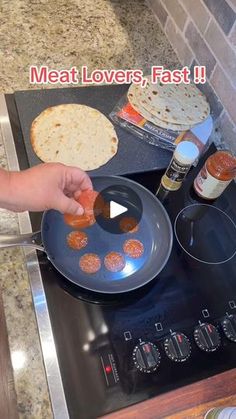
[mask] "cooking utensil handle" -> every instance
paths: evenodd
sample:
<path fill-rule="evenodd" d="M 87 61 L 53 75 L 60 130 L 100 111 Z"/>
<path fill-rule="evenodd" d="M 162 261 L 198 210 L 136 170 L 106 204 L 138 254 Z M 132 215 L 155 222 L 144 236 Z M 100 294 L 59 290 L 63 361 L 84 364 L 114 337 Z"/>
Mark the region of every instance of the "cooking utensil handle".
<path fill-rule="evenodd" d="M 3 248 L 19 246 L 29 246 L 33 247 L 38 250 L 45 251 L 44 247 L 42 245 L 41 232 L 39 231 L 37 232 L 19 235 L 4 235 L 0 234 L 0 249 Z"/>

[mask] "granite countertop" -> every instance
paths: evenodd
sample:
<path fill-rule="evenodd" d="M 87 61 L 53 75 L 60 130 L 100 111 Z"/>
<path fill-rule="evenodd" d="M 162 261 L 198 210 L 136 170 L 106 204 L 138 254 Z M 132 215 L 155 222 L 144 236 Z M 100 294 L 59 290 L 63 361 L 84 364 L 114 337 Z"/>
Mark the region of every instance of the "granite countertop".
<path fill-rule="evenodd" d="M 22 0 L 2 0 L 1 4 L 0 29 L 0 62 L 4 63 L 0 70 L 0 90 L 9 92 L 33 87 L 29 83 L 29 66 L 34 65 L 46 65 L 50 68 L 63 69 L 68 69 L 74 66 L 79 68 L 83 65 L 87 65 L 89 71 L 99 68 L 118 69 L 140 68 L 146 71 L 154 64 L 162 65 L 170 68 L 174 68 L 179 65 L 176 55 L 151 12 L 147 7 L 144 0 L 103 0 L 59 0 L 55 2 L 51 0 L 36 0 L 32 1 Z"/>
<path fill-rule="evenodd" d="M 0 92 L 9 93 L 14 91 L 36 87 L 30 85 L 28 79 L 30 65 L 47 65 L 51 68 L 59 69 L 87 65 L 90 71 L 99 68 L 140 68 L 147 72 L 153 63 L 171 68 L 178 66 L 178 59 L 151 13 L 147 8 L 144 1 L 106 0 L 59 0 L 55 2 L 48 0 L 29 1 L 25 0 L 3 0 L 1 4 L 0 27 L 0 62 L 5 64 L 0 67 Z M 20 418 L 31 418 L 50 419 L 52 414 L 41 350 L 23 251 L 18 248 L 0 251 L 0 283 L 4 304 L 18 405 Z M 7 234 L 19 232 L 17 215 L 0 209 L 0 233 Z M 0 167 L 7 168 L 6 156 L 0 130 Z"/>
<path fill-rule="evenodd" d="M 17 397 L 19 417 L 23 418 L 51 418 L 52 416 L 46 378 L 43 363 L 35 315 L 33 307 L 30 286 L 26 269 L 24 255 L 22 249 L 17 247 L 9 249 L 0 249 L 0 284 L 4 306 L 14 378 L 15 386 Z M 0 210 L 0 234 L 15 234 L 19 233 L 18 220 L 17 214 L 4 210 Z M 0 131 L 0 166 L 7 169 L 7 162 L 4 149 L 2 136 Z"/>

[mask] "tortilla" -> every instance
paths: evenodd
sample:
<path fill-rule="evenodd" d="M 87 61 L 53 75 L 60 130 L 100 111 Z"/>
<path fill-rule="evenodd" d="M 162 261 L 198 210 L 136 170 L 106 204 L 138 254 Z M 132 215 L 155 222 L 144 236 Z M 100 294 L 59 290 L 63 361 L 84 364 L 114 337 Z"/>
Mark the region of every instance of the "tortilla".
<path fill-rule="evenodd" d="M 129 89 L 128 94 L 127 96 L 130 103 L 133 108 L 146 119 L 154 124 L 159 127 L 162 128 L 170 130 L 175 131 L 181 132 L 189 129 L 194 125 L 174 124 L 164 121 L 163 121 L 155 116 L 145 109 L 141 103 L 139 103 L 139 86 L 132 84 Z"/>
<path fill-rule="evenodd" d="M 138 88 L 135 93 L 137 103 L 145 109 L 151 114 L 157 118 L 163 121 L 174 124 L 193 125 L 201 122 L 207 118 L 210 112 L 210 107 L 204 95 L 193 83 L 187 84 L 182 83 L 178 84 L 162 84 L 160 81 L 156 84 L 152 84 L 150 80 L 150 76 L 148 76 L 148 81 L 146 87 L 137 86 Z"/>
<path fill-rule="evenodd" d="M 107 117 L 97 110 L 84 105 L 74 104 L 64 104 L 45 109 L 32 123 L 30 134 L 31 143 L 35 153 L 44 162 L 60 162 L 72 166 L 77 166 L 84 170 L 93 170 L 105 164 L 117 153 L 118 145 L 118 139 L 114 127 Z"/>

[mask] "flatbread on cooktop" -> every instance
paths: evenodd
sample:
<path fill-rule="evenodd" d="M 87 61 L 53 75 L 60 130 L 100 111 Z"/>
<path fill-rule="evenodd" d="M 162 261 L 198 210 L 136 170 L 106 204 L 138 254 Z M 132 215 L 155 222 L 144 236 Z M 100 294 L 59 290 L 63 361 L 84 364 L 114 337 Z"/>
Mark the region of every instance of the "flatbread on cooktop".
<path fill-rule="evenodd" d="M 118 147 L 118 139 L 114 127 L 107 117 L 97 110 L 88 106 L 77 104 L 63 104 L 45 109 L 33 122 L 31 127 L 30 136 L 32 146 L 37 156 L 44 162 L 60 162 L 69 165 L 79 167 L 84 170 L 90 170 L 95 169 L 105 164 L 116 154 Z"/>

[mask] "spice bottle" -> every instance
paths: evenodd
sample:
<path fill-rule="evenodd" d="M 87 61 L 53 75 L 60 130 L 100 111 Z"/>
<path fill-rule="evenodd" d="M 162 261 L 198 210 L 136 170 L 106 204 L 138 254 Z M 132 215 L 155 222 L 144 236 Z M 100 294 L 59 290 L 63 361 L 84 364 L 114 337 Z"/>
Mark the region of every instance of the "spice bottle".
<path fill-rule="evenodd" d="M 213 408 L 208 411 L 204 417 L 204 419 L 231 419 L 236 418 L 236 407 L 223 407 L 218 408 Z"/>
<path fill-rule="evenodd" d="M 158 195 L 163 189 L 167 191 L 174 191 L 178 190 L 181 186 L 183 181 L 191 167 L 194 162 L 195 162 L 199 155 L 199 150 L 196 145 L 189 141 L 181 141 L 177 146 L 175 150 L 171 161 L 165 173 L 161 179 L 161 183 L 158 189 L 156 195 Z"/>
<path fill-rule="evenodd" d="M 195 179 L 193 187 L 196 194 L 205 199 L 209 200 L 213 200 L 219 197 L 229 184 L 236 175 L 236 158 L 230 152 L 226 151 L 217 151 L 207 159 L 203 167 Z"/>

